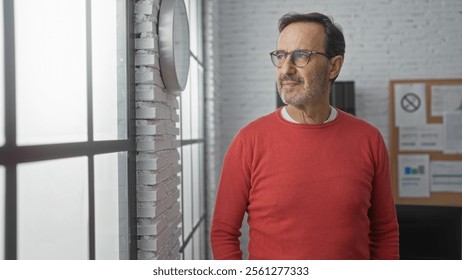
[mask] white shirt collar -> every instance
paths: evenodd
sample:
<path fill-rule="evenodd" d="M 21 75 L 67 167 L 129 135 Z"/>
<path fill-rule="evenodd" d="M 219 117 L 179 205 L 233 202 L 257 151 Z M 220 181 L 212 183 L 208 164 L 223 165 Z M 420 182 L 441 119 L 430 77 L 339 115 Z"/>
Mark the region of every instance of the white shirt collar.
<path fill-rule="evenodd" d="M 282 117 L 287 121 L 294 123 L 300 124 L 300 122 L 298 122 L 290 116 L 288 112 L 287 111 L 287 106 L 284 106 L 281 111 Z M 329 116 L 327 120 L 323 123 L 327 123 L 332 121 L 337 117 L 338 113 L 336 109 L 334 107 L 330 106 L 331 107 L 331 111 Z"/>

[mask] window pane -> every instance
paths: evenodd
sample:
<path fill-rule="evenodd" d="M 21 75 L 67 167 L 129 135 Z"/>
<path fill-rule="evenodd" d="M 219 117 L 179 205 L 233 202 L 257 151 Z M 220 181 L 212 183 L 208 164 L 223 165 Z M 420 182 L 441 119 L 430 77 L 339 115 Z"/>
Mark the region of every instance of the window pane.
<path fill-rule="evenodd" d="M 199 109 L 200 111 L 199 105 L 199 101 L 198 70 L 198 65 L 196 59 L 191 59 L 190 77 L 191 83 L 191 89 L 190 93 L 191 97 L 191 114 L 190 118 L 191 122 L 191 135 L 192 139 L 197 139 L 199 136 Z"/>
<path fill-rule="evenodd" d="M 200 62 L 203 60 L 202 47 L 202 2 L 197 0 L 190 0 L 188 10 L 189 27 L 190 33 L 190 51 L 197 57 Z M 189 1 L 184 1 L 187 3 Z"/>
<path fill-rule="evenodd" d="M 198 43 L 198 39 L 197 28 L 198 30 L 197 21 L 198 23 L 197 4 L 198 6 L 197 0 L 190 0 L 189 11 L 188 16 L 189 20 L 190 38 L 190 49 L 193 54 L 197 57 Z"/>
<path fill-rule="evenodd" d="M 203 31 L 202 16 L 203 6 L 202 1 L 194 0 L 199 3 L 196 4 L 197 10 L 196 15 L 197 13 L 197 20 L 196 24 L 197 24 L 196 30 L 197 46 L 197 55 L 198 61 L 202 63 L 203 61 L 203 39 L 202 41 L 203 35 Z"/>
<path fill-rule="evenodd" d="M 4 70 L 4 66 L 5 62 L 4 57 L 4 24 L 3 26 L 4 19 L 3 14 L 4 16 L 3 9 L 3 0 L 0 4 L 0 60 L 0 146 L 3 146 L 5 142 L 5 134 L 4 130 L 5 126 L 4 113 L 4 94 L 5 86 L 4 79 L 5 75 Z"/>
<path fill-rule="evenodd" d="M 27 0 L 15 1 L 15 23 L 17 118 L 17 140 L 19 145 L 42 144 L 82 141 L 87 140 L 87 120 L 86 97 L 87 91 L 86 72 L 85 1 L 73 1 L 51 0 L 45 1 Z"/>
<path fill-rule="evenodd" d="M 193 258 L 192 245 L 193 241 L 191 239 L 185 248 L 184 251 L 184 259 L 187 260 L 192 260 Z"/>
<path fill-rule="evenodd" d="M 193 192 L 193 225 L 196 225 L 199 221 L 201 217 L 201 204 L 203 200 L 201 195 L 203 195 L 201 192 L 202 188 L 200 179 L 202 170 L 201 158 L 199 154 L 200 144 L 193 144 L 192 147 L 192 164 L 191 166 L 192 170 Z"/>
<path fill-rule="evenodd" d="M 191 117 L 191 131 L 192 139 L 200 139 L 204 138 L 203 126 L 204 116 L 203 118 L 204 112 L 203 105 L 204 101 L 203 84 L 203 69 L 194 59 L 191 62 Z"/>
<path fill-rule="evenodd" d="M 5 170 L 4 166 L 0 166 L 0 260 L 4 260 L 5 230 L 5 214 L 4 209 L 5 211 L 5 190 L 6 192 L 5 183 Z"/>
<path fill-rule="evenodd" d="M 201 248 L 202 244 L 201 239 L 201 233 L 200 229 L 197 229 L 193 237 L 193 248 L 194 260 L 200 260 L 201 258 Z"/>
<path fill-rule="evenodd" d="M 190 16 L 190 2 L 189 4 L 190 0 L 184 0 L 185 7 L 187 12 L 188 18 L 189 20 Z"/>
<path fill-rule="evenodd" d="M 124 28 L 125 18 L 124 7 L 120 0 L 116 1 L 112 0 L 100 0 L 96 1 L 91 1 L 92 17 L 92 64 L 93 106 L 93 114 L 94 136 L 95 140 L 113 140 L 127 137 L 126 129 L 127 125 L 126 108 L 126 78 L 125 74 L 126 70 L 125 39 L 126 29 Z M 101 20 L 101 15 L 104 15 L 104 20 Z"/>
<path fill-rule="evenodd" d="M 204 101 L 205 103 L 204 96 L 204 71 L 202 66 L 198 64 L 198 101 L 199 99 L 198 106 L 198 136 L 199 140 L 204 138 L 204 108 Z"/>
<path fill-rule="evenodd" d="M 188 78 L 187 83 L 185 89 L 182 93 L 180 98 L 181 106 L 181 134 L 182 140 L 190 140 L 191 138 L 191 75 L 188 75 Z M 193 60 L 191 57 L 191 62 L 192 64 Z M 192 66 L 189 68 L 192 69 Z"/>
<path fill-rule="evenodd" d="M 206 228 L 207 230 L 207 223 L 204 221 L 202 221 L 200 227 L 201 242 L 200 251 L 200 259 L 206 259 L 207 241 L 206 243 L 207 237 L 207 233 Z"/>
<path fill-rule="evenodd" d="M 18 212 L 18 259 L 89 259 L 89 236 L 88 201 L 88 162 L 86 157 L 79 157 L 22 164 L 18 165 L 17 174 L 18 183 L 17 190 Z"/>
<path fill-rule="evenodd" d="M 128 219 L 127 164 L 127 153 L 114 153 L 95 156 L 95 231 L 96 259 L 128 259 Z"/>
<path fill-rule="evenodd" d="M 184 239 L 191 233 L 193 227 L 192 220 L 192 186 L 191 161 L 191 145 L 187 145 L 182 147 L 182 161 L 183 167 L 182 165 L 183 173 L 182 171 L 183 179 L 182 185 L 183 189 L 182 195 L 183 203 L 183 225 Z"/>

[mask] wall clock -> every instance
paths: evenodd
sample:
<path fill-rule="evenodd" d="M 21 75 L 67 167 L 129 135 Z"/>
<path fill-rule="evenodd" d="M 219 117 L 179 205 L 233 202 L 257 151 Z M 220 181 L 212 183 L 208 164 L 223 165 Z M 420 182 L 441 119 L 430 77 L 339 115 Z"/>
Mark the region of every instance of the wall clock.
<path fill-rule="evenodd" d="M 185 89 L 189 71 L 190 57 L 189 34 L 189 27 L 186 8 L 183 0 L 162 0 L 160 7 L 159 18 L 159 27 L 158 31 L 159 37 L 159 48 L 160 70 L 163 82 L 169 92 L 179 92 Z"/>

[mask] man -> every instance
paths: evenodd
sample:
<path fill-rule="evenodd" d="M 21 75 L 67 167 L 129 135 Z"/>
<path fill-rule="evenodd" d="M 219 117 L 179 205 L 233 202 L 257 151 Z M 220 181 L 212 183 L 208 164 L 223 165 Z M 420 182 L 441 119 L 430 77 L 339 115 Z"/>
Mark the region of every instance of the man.
<path fill-rule="evenodd" d="M 239 242 L 240 230 L 244 213 L 248 212 L 249 236 L 248 259 L 399 259 L 398 240 L 398 227 L 391 189 L 388 152 L 378 130 L 364 121 L 330 106 L 329 99 L 330 87 L 339 74 L 344 60 L 345 41 L 342 32 L 327 16 L 317 13 L 305 14 L 287 14 L 280 19 L 277 49 L 270 54 L 273 63 L 277 68 L 277 85 L 280 96 L 287 105 L 268 115 L 258 119 L 239 131 L 225 156 L 212 224 L 211 237 L 214 259 L 242 259 Z"/>

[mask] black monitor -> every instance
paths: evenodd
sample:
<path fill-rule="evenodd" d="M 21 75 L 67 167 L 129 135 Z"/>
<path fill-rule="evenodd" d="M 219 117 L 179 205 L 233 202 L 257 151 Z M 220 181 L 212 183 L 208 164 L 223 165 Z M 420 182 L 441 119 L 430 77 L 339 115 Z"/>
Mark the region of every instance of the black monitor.
<path fill-rule="evenodd" d="M 329 99 L 331 105 L 355 116 L 355 92 L 354 81 L 337 81 L 332 85 L 330 94 Z"/>

